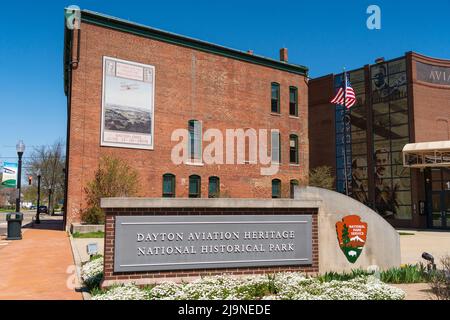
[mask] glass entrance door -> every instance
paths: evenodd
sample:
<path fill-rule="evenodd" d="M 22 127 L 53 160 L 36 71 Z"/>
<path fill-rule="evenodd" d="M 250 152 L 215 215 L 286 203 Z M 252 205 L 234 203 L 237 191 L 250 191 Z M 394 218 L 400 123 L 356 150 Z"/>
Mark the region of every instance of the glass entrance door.
<path fill-rule="evenodd" d="M 450 228 L 450 191 L 448 190 L 444 191 L 443 192 L 443 202 L 442 221 L 442 227 L 445 228 Z"/>
<path fill-rule="evenodd" d="M 432 192 L 432 206 L 431 219 L 432 227 L 437 228 L 450 228 L 450 190 L 443 190 L 441 191 L 436 191 Z"/>

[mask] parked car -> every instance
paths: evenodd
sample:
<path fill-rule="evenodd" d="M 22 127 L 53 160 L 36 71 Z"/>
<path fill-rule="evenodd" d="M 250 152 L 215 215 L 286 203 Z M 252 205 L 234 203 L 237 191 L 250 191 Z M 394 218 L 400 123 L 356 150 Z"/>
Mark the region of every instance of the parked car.
<path fill-rule="evenodd" d="M 39 213 L 48 213 L 48 207 L 46 206 L 39 206 Z"/>
<path fill-rule="evenodd" d="M 30 208 L 30 210 L 36 210 L 37 208 L 37 206 L 36 205 L 32 205 Z"/>

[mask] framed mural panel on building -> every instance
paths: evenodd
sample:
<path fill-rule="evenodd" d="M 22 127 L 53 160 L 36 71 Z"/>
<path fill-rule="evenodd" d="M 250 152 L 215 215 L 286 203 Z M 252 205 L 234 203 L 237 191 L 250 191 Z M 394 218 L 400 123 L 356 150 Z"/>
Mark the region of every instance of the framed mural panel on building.
<path fill-rule="evenodd" d="M 104 56 L 103 61 L 102 118 L 101 129 L 101 146 L 107 146 L 129 148 L 146 149 L 153 150 L 154 144 L 154 103 L 155 81 L 155 67 L 153 66 Z"/>

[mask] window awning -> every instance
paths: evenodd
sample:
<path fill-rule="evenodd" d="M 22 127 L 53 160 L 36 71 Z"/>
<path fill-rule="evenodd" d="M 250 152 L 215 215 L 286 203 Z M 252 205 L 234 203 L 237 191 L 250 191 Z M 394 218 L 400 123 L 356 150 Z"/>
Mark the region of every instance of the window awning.
<path fill-rule="evenodd" d="M 450 167 L 450 140 L 445 141 L 438 141 L 406 144 L 403 149 L 403 166 L 413 168 L 438 167 Z"/>

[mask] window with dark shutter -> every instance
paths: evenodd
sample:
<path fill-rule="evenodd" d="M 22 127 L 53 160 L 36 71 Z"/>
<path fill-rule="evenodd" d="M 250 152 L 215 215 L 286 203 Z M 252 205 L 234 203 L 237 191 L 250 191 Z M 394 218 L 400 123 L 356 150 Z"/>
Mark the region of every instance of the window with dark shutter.
<path fill-rule="evenodd" d="M 280 85 L 277 83 L 272 83 L 271 86 L 271 112 L 276 113 L 280 113 Z"/>
<path fill-rule="evenodd" d="M 189 197 L 192 198 L 200 198 L 201 196 L 201 180 L 200 176 L 196 175 L 191 175 L 189 178 Z"/>
<path fill-rule="evenodd" d="M 175 197 L 175 176 L 172 174 L 164 174 L 163 177 L 163 197 Z"/>
<path fill-rule="evenodd" d="M 295 87 L 290 87 L 289 90 L 289 114 L 293 116 L 298 116 L 298 89 Z"/>
<path fill-rule="evenodd" d="M 293 134 L 291 135 L 290 136 L 290 163 L 293 164 L 297 164 L 299 163 L 298 148 L 298 136 L 294 134 Z"/>
<path fill-rule="evenodd" d="M 273 179 L 272 182 L 272 198 L 281 198 L 281 180 L 277 179 Z"/>
<path fill-rule="evenodd" d="M 220 179 L 217 177 L 210 177 L 209 180 L 209 184 L 208 197 L 211 198 L 219 198 L 220 196 Z"/>

